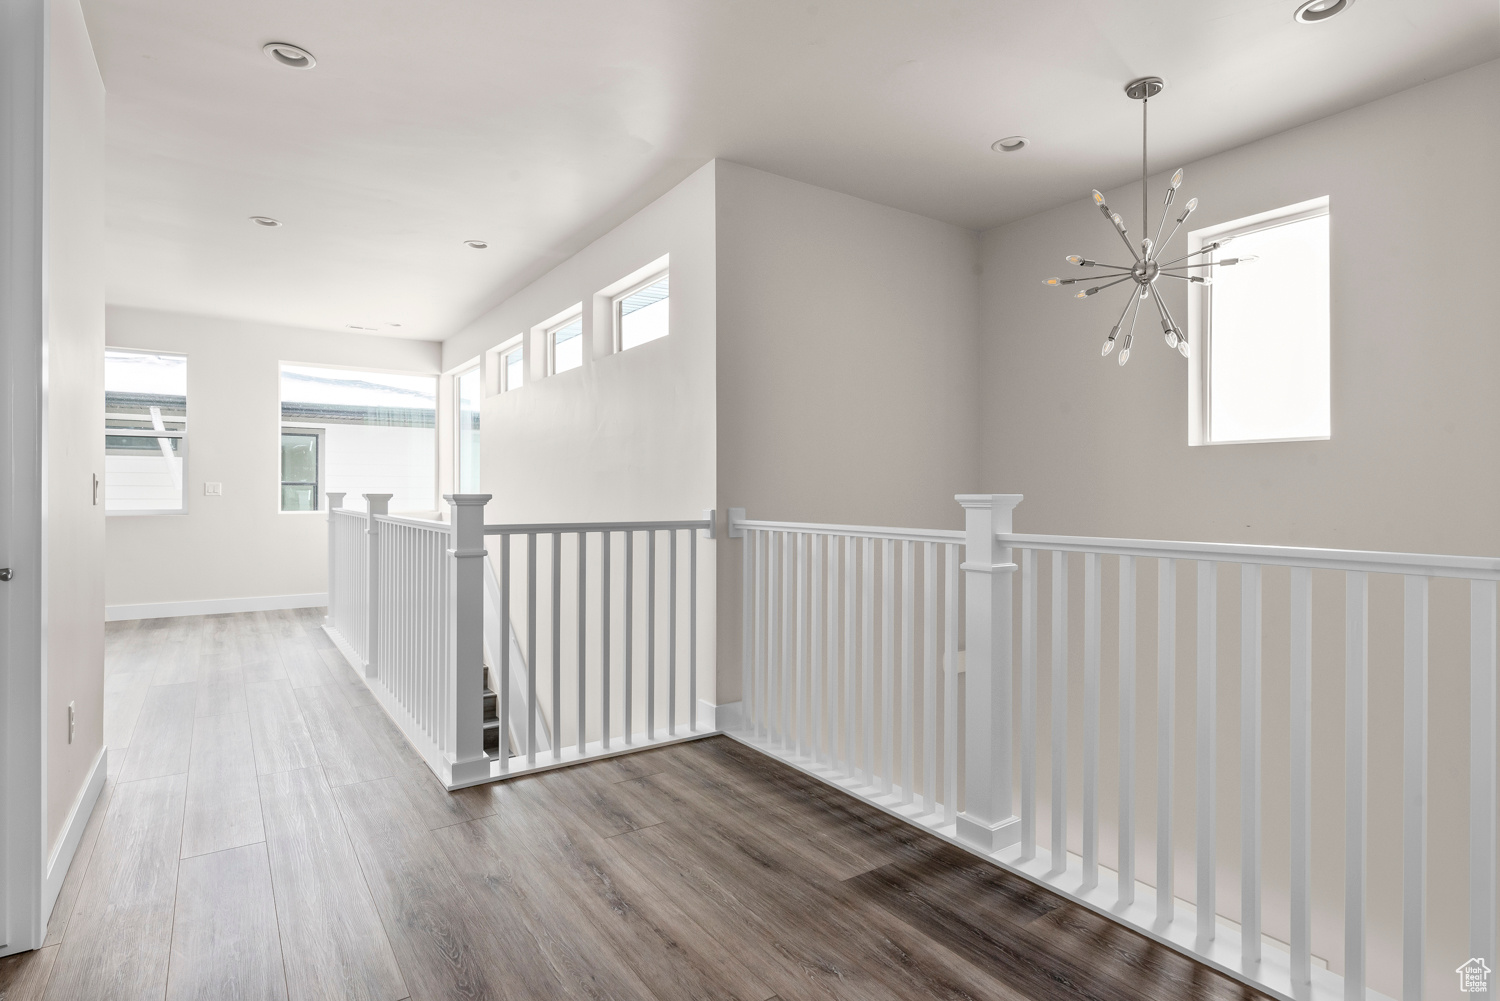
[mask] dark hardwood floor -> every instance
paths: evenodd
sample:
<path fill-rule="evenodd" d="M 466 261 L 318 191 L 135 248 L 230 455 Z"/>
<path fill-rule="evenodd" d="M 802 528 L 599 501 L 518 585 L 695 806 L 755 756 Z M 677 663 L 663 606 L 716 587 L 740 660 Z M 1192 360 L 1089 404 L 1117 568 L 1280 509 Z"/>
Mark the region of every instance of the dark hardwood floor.
<path fill-rule="evenodd" d="M 445 792 L 317 628 L 322 610 L 115 623 L 108 630 L 107 707 L 110 777 L 67 878 L 43 949 L 0 961 L 0 1001 L 127 999 L 714 999 L 752 1001 L 816 999 L 1219 999 L 1260 997 L 1255 992 L 721 736 L 450 794 Z"/>

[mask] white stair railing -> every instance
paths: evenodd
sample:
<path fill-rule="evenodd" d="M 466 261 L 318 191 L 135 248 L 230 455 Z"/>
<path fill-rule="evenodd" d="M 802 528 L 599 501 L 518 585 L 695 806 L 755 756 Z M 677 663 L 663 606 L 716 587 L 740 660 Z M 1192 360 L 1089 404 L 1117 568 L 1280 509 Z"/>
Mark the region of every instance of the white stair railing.
<path fill-rule="evenodd" d="M 330 591 L 328 633 L 439 778 L 451 789 L 490 778 L 492 758 L 485 748 L 483 637 L 483 507 L 489 495 L 444 495 L 451 507 L 451 523 L 388 515 L 389 494 L 364 494 L 368 507 L 364 515 L 342 509 L 342 494 L 329 494 Z"/>
<path fill-rule="evenodd" d="M 1018 495 L 960 496 L 967 523 L 964 533 L 753 521 L 731 509 L 729 535 L 743 540 L 743 719 L 733 736 L 1279 998 L 1382 998 L 1367 986 L 1370 574 L 1403 578 L 1401 998 L 1424 997 L 1428 891 L 1426 830 L 1432 822 L 1468 830 L 1468 955 L 1496 969 L 1496 695 L 1498 559 L 1251 546 L 1021 535 L 1010 530 Z M 1342 976 L 1317 963 L 1313 953 L 1313 695 L 1314 659 L 1314 570 L 1343 576 L 1343 898 L 1340 912 L 1330 903 L 1319 925 L 1343 924 Z M 1290 915 L 1285 947 L 1263 944 L 1262 570 L 1286 567 L 1288 611 L 1283 641 L 1291 685 L 1287 783 L 1290 848 L 1285 892 Z M 1433 577 L 1468 581 L 1468 815 L 1428 817 L 1428 582 Z M 1242 897 L 1235 923 L 1217 905 L 1218 628 L 1223 618 L 1239 636 L 1240 858 L 1226 861 L 1238 874 Z M 1136 874 L 1137 574 L 1151 560 L 1156 572 L 1155 872 Z M 1193 775 L 1185 782 L 1174 776 L 1178 569 L 1195 564 Z M 1115 573 L 1118 747 L 1101 748 L 1101 671 L 1106 559 Z M 1082 699 L 1077 743 L 1070 741 L 1069 564 L 1082 562 Z M 1049 845 L 1038 844 L 1038 684 L 1050 681 Z M 1102 753 L 1117 758 L 1117 869 L 1100 864 Z M 1178 898 L 1173 865 L 1185 852 L 1174 839 L 1174 796 L 1193 802 L 1193 904 Z M 1039 568 L 1050 565 L 1050 670 L 1039 678 Z M 1239 620 L 1218 610 L 1219 565 L 1238 565 Z M 1079 762 L 1081 824 L 1070 829 L 1069 759 Z M 954 649 L 960 592 L 965 616 L 964 667 Z M 919 569 L 923 594 L 918 614 L 912 575 Z M 923 733 L 913 734 L 919 690 Z"/>
<path fill-rule="evenodd" d="M 367 513 L 346 511 L 340 494 L 329 494 L 329 635 L 449 789 L 510 775 L 704 735 L 698 716 L 699 533 L 712 533 L 712 515 L 695 521 L 484 526 L 482 516 L 489 495 L 444 495 L 452 510 L 450 523 L 389 515 L 387 494 L 366 494 Z M 495 686 L 493 718 L 486 719 L 486 662 Z M 524 585 L 513 588 L 513 557 L 524 560 Z M 485 536 L 498 536 L 490 562 Z"/>
<path fill-rule="evenodd" d="M 516 755 L 496 757 L 494 775 L 511 775 L 690 738 L 709 733 L 698 721 L 698 631 L 700 532 L 712 539 L 712 511 L 705 519 L 685 521 L 485 525 L 484 534 L 494 538 L 499 618 L 497 636 L 519 636 L 523 644 L 502 643 L 491 664 L 497 687 L 499 718 L 513 721 Z M 511 700 L 522 699 L 525 707 L 517 716 Z M 550 748 L 543 743 L 548 720 L 551 724 Z"/>

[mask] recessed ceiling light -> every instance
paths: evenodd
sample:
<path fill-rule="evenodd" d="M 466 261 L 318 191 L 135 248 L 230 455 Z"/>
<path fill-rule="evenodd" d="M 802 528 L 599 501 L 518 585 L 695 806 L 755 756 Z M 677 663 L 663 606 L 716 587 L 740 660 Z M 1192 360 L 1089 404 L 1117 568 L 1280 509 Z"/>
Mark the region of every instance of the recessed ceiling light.
<path fill-rule="evenodd" d="M 346 328 L 349 329 L 358 331 L 375 332 L 379 328 L 355 324 L 346 324 Z"/>
<path fill-rule="evenodd" d="M 1353 5 L 1356 0 L 1308 0 L 1299 5 L 1294 15 L 1294 19 L 1301 23 L 1317 23 L 1343 12 Z"/>
<path fill-rule="evenodd" d="M 991 148 L 998 152 L 1011 153 L 1019 151 L 1028 146 L 1030 142 L 1029 138 L 1017 135 L 1003 138 L 993 143 Z"/>
<path fill-rule="evenodd" d="M 401 328 L 403 324 L 394 322 L 386 322 L 384 325 L 389 328 Z"/>
<path fill-rule="evenodd" d="M 486 241 L 474 239 L 464 241 L 464 245 L 472 249 L 480 250 L 487 249 L 488 245 Z"/>
<path fill-rule="evenodd" d="M 268 228 L 276 228 L 282 226 L 281 222 L 274 218 L 266 216 L 256 215 L 248 218 L 256 225 Z"/>
<path fill-rule="evenodd" d="M 268 58 L 281 65 L 296 69 L 312 69 L 316 64 L 316 59 L 310 52 L 294 44 L 283 42 L 271 42 L 264 45 L 262 50 Z"/>

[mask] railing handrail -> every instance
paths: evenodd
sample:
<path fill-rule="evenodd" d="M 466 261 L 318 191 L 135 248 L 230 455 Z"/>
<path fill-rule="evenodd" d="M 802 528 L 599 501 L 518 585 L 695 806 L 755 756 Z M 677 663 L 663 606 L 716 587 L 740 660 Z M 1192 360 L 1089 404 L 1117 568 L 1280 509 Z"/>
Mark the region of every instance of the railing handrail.
<path fill-rule="evenodd" d="M 736 518 L 730 522 L 730 530 L 783 531 L 810 534 L 886 539 L 905 541 L 949 543 L 962 543 L 966 534 L 961 530 L 949 530 L 845 525 L 740 519 Z"/>
<path fill-rule="evenodd" d="M 484 526 L 484 535 L 514 535 L 589 532 L 660 531 L 696 529 L 701 530 L 711 530 L 713 523 L 709 518 L 695 520 L 623 522 L 551 523 L 521 524 L 488 524 Z"/>
<path fill-rule="evenodd" d="M 1190 558 L 1239 563 L 1422 576 L 1437 576 L 1484 580 L 1500 580 L 1500 558 L 1429 554 L 1420 554 L 1200 542 L 1120 539 L 998 533 L 995 539 L 1003 545 L 1016 548 L 1133 556 L 1149 558 Z"/>
<path fill-rule="evenodd" d="M 451 522 L 405 516 L 388 514 L 376 516 L 376 522 L 403 525 L 450 535 L 454 529 Z"/>

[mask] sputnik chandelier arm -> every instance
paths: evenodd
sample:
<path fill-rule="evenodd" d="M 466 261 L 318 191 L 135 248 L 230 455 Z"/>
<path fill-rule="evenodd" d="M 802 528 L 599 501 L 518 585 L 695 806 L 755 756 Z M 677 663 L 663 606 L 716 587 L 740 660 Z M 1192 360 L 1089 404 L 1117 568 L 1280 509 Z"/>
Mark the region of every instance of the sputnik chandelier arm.
<path fill-rule="evenodd" d="M 1161 93 L 1165 85 L 1159 77 L 1145 77 L 1130 82 L 1124 90 L 1128 98 L 1142 102 L 1142 237 L 1139 248 L 1132 242 L 1125 221 L 1119 213 L 1111 210 L 1102 192 L 1092 190 L 1093 201 L 1132 254 L 1132 265 L 1105 264 L 1076 255 L 1067 256 L 1067 263 L 1080 267 L 1104 269 L 1104 273 L 1084 278 L 1048 278 L 1044 283 L 1052 287 L 1096 280 L 1102 282 L 1074 296 L 1083 300 L 1116 285 L 1132 281 L 1131 295 L 1102 348 L 1101 355 L 1111 355 L 1128 314 L 1130 321 L 1117 360 L 1122 367 L 1129 359 L 1135 327 L 1144 301 L 1149 298 L 1158 312 L 1166 343 L 1187 358 L 1190 353 L 1185 335 L 1174 320 L 1156 284 L 1161 276 L 1196 284 L 1211 285 L 1212 277 L 1194 272 L 1198 269 L 1230 266 L 1255 260 L 1253 256 L 1215 260 L 1191 260 L 1220 248 L 1220 241 L 1163 263 L 1161 249 L 1170 244 L 1182 226 L 1198 207 L 1198 198 L 1189 199 L 1164 242 L 1161 237 L 1184 176 L 1182 168 L 1175 171 L 1168 185 L 1154 237 L 1144 237 L 1149 230 L 1148 165 L 1148 127 L 1147 110 L 1149 99 Z"/>

